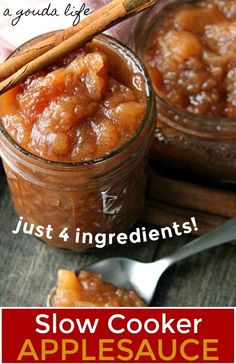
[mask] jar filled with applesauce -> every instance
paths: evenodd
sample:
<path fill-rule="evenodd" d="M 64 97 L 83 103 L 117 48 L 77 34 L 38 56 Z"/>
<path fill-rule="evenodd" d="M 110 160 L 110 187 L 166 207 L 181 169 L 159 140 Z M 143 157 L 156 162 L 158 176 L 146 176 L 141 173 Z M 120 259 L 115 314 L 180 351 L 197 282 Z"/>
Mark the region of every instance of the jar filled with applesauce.
<path fill-rule="evenodd" d="M 53 230 L 52 239 L 48 239 L 44 236 L 40 238 L 52 246 L 78 250 L 91 248 L 90 244 L 77 243 L 75 232 L 95 234 L 124 232 L 131 228 L 139 217 L 144 204 L 146 180 L 147 156 L 154 136 L 156 117 L 155 99 L 150 80 L 142 64 L 134 53 L 111 37 L 100 35 L 91 42 L 47 68 L 29 77 L 23 83 L 0 96 L 0 139 L 1 153 L 13 201 L 17 212 L 24 220 L 35 227 L 51 225 Z"/>
<path fill-rule="evenodd" d="M 236 182 L 236 2 L 232 0 L 207 0 L 191 1 L 161 0 L 152 10 L 144 14 L 138 22 L 130 43 L 132 47 L 145 64 L 151 77 L 156 95 L 157 112 L 158 116 L 157 121 L 155 140 L 152 146 L 152 155 L 165 170 L 170 171 L 176 174 L 204 181 Z"/>

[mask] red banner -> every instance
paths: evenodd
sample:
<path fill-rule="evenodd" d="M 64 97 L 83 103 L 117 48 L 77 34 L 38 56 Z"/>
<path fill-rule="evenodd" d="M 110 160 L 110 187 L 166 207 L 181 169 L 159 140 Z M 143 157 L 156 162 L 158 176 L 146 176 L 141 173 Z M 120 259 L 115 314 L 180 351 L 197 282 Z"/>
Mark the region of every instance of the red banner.
<path fill-rule="evenodd" d="M 234 363 L 234 309 L 158 309 L 151 309 L 2 309 L 2 363 L 122 363 Z"/>

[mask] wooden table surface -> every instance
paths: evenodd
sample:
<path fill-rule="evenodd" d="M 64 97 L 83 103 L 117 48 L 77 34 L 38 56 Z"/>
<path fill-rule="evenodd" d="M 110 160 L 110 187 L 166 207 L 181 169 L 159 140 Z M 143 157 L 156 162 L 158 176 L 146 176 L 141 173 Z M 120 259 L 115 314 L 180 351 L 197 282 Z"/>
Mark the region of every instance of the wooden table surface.
<path fill-rule="evenodd" d="M 15 227 L 18 220 L 12 204 L 2 167 L 0 166 L 0 287 L 0 306 L 44 306 L 47 294 L 56 281 L 57 270 L 61 268 L 74 269 L 82 268 L 92 262 L 111 256 L 124 256 L 134 258 L 141 261 L 149 262 L 159 258 L 171 252 L 176 248 L 184 244 L 193 237 L 188 236 L 161 241 L 157 243 L 152 243 L 124 246 L 117 245 L 84 253 L 76 253 L 52 248 L 42 243 L 35 238 L 21 234 L 16 237 L 11 232 Z M 190 258 L 174 266 L 165 273 L 160 282 L 153 304 L 155 306 L 227 306 L 236 306 L 236 246 L 227 244 Z"/>

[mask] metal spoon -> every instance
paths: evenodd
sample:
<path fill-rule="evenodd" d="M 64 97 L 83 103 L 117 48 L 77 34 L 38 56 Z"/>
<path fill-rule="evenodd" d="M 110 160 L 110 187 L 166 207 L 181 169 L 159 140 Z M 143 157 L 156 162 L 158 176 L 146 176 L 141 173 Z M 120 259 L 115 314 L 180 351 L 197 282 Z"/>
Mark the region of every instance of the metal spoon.
<path fill-rule="evenodd" d="M 100 261 L 85 268 L 84 270 L 101 274 L 104 281 L 111 282 L 117 287 L 136 291 L 144 300 L 149 305 L 155 292 L 158 281 L 166 269 L 175 263 L 202 251 L 228 242 L 236 239 L 236 218 L 232 218 L 224 224 L 210 232 L 200 237 L 185 245 L 171 254 L 163 258 L 151 263 L 143 263 L 127 258 L 111 258 Z M 50 294 L 47 302 L 49 307 L 52 306 L 51 302 L 52 296 L 55 292 L 55 288 Z"/>

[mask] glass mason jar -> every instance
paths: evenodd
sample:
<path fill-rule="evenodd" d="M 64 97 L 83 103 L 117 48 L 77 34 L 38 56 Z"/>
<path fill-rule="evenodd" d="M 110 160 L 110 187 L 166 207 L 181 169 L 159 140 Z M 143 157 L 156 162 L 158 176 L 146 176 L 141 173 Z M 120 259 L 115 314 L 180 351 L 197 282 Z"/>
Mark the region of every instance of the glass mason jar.
<path fill-rule="evenodd" d="M 118 149 L 96 160 L 79 163 L 65 163 L 53 162 L 39 158 L 18 146 L 1 125 L 0 127 L 0 142 L 1 154 L 15 208 L 19 215 L 28 223 L 45 228 L 49 225 L 53 227 L 52 240 L 43 235 L 42 240 L 53 246 L 77 250 L 91 248 L 91 244 L 75 243 L 76 229 L 80 229 L 80 233 L 86 232 L 94 234 L 99 233 L 113 233 L 124 232 L 131 228 L 139 217 L 144 204 L 146 180 L 147 156 L 154 136 L 156 119 L 155 98 L 153 94 L 151 83 L 144 67 L 137 57 L 127 48 L 110 37 L 102 35 L 96 38 L 96 42 L 110 51 L 121 61 L 126 76 L 131 75 L 133 82 L 137 82 L 137 87 L 141 87 L 147 102 L 147 107 L 145 115 L 140 125 L 130 140 Z M 64 241 L 62 231 L 69 234 L 69 241 Z"/>
<path fill-rule="evenodd" d="M 154 85 L 156 95 L 157 115 L 157 121 L 155 139 L 151 149 L 151 154 L 154 159 L 158 161 L 158 166 L 163 168 L 168 173 L 180 175 L 187 178 L 191 178 L 204 181 L 214 181 L 236 183 L 236 120 L 219 118 L 204 117 L 193 114 L 174 106 L 158 92 Z M 160 0 L 155 7 L 141 16 L 131 37 L 130 44 L 137 55 L 145 64 L 145 58 L 150 38 L 157 25 L 160 25 L 163 18 L 174 7 L 186 2 L 190 3 L 192 1 Z"/>

